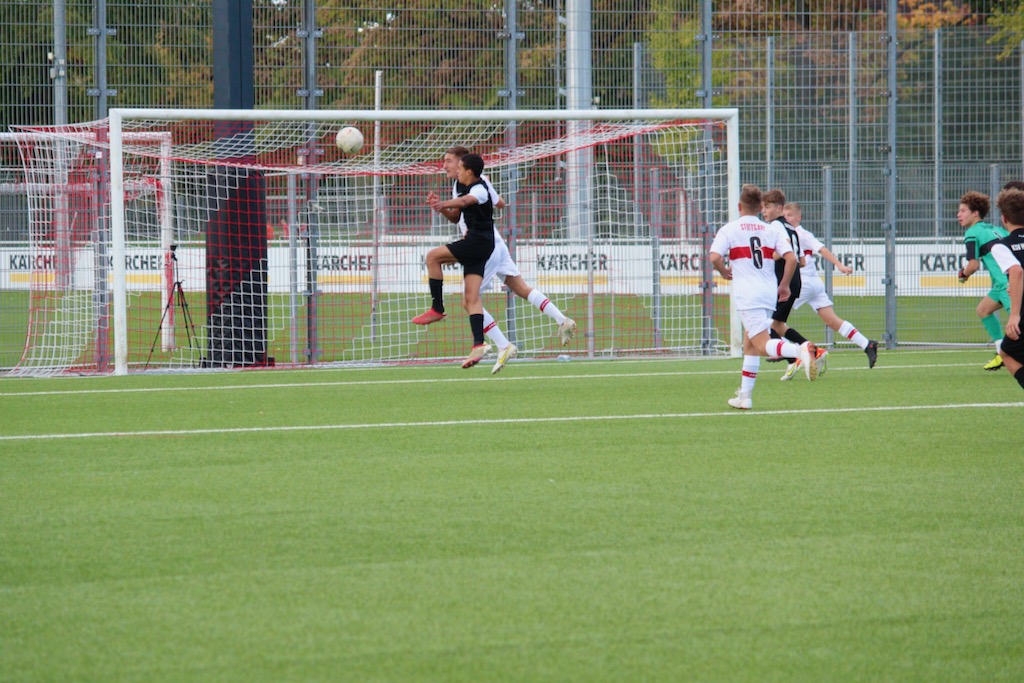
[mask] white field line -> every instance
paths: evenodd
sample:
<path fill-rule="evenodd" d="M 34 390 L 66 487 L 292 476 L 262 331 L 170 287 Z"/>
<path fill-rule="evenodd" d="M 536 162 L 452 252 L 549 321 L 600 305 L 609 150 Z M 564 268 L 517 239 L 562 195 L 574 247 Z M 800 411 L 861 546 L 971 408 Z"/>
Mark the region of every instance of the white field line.
<path fill-rule="evenodd" d="M 465 376 L 410 379 L 344 380 L 321 382 L 285 382 L 237 385 L 127 388 L 111 389 L 79 389 L 14 392 L 0 392 L 0 400 L 24 397 L 84 395 L 93 394 L 122 394 L 194 391 L 251 390 L 351 386 L 365 386 L 470 382 L 510 382 L 620 378 L 698 376 L 735 375 L 739 373 L 739 359 L 733 359 L 736 366 L 726 370 L 695 371 L 691 370 L 657 372 L 601 373 L 517 376 L 507 371 L 498 377 L 486 376 L 469 377 Z M 978 366 L 974 363 L 918 364 L 876 366 L 871 372 L 900 369 L 934 369 Z M 867 367 L 830 367 L 828 373 L 869 371 Z M 778 362 L 777 367 L 783 371 L 787 365 Z M 581 364 L 591 362 L 581 360 Z M 766 369 L 762 363 L 762 372 Z"/>
<path fill-rule="evenodd" d="M 105 438 L 125 438 L 238 434 L 250 434 L 292 432 L 309 432 L 335 430 L 355 430 L 473 426 L 480 425 L 594 422 L 628 420 L 655 420 L 750 416 L 762 416 L 766 417 L 823 414 L 904 411 L 984 409 L 1024 408 L 1024 402 L 1009 403 L 968 403 L 912 406 L 888 406 L 762 411 L 751 412 L 743 411 L 684 413 L 659 413 L 552 417 L 536 417 L 497 419 L 492 418 L 463 420 L 367 423 L 322 425 L 199 429 L 97 432 L 58 434 L 16 435 L 0 436 L 1 442 L 12 441 Z"/>

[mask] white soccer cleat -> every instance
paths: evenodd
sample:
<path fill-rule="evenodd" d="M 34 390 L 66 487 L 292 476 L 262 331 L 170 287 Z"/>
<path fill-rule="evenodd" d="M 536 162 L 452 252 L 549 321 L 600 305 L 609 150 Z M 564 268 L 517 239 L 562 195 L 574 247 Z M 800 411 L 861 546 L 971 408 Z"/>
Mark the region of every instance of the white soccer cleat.
<path fill-rule="evenodd" d="M 496 374 L 504 368 L 507 362 L 513 359 L 517 356 L 517 349 L 516 345 L 511 343 L 498 353 L 498 357 L 491 371 L 491 375 Z"/>
<path fill-rule="evenodd" d="M 824 349 L 818 348 L 815 362 L 818 367 L 818 377 L 824 376 L 828 368 L 828 360 L 827 362 L 828 351 Z"/>
<path fill-rule="evenodd" d="M 467 369 L 476 366 L 490 349 L 490 344 L 486 343 L 472 346 L 470 353 L 462 364 L 462 369 Z"/>
<path fill-rule="evenodd" d="M 817 348 L 812 342 L 808 341 L 801 344 L 798 359 L 804 369 L 806 377 L 809 381 L 813 381 L 817 378 L 819 369 L 817 363 Z"/>
<path fill-rule="evenodd" d="M 802 365 L 802 361 L 798 358 L 790 363 L 780 380 L 781 381 L 790 381 L 796 374 Z"/>
<path fill-rule="evenodd" d="M 745 392 L 737 389 L 735 397 L 728 400 L 728 403 L 731 407 L 742 410 L 748 410 L 752 409 L 752 393 L 749 391 Z"/>
<path fill-rule="evenodd" d="M 558 334 L 561 345 L 566 346 L 574 337 L 576 332 L 577 326 L 576 322 L 570 318 L 566 318 L 558 327 Z"/>

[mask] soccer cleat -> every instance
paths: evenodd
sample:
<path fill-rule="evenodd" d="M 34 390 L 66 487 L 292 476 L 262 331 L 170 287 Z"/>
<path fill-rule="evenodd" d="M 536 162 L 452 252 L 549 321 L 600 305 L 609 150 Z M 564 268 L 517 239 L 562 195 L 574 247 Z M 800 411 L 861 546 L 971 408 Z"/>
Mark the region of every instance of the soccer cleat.
<path fill-rule="evenodd" d="M 515 358 L 517 355 L 517 345 L 509 343 L 504 349 L 499 352 L 498 357 L 491 371 L 491 374 L 496 374 L 502 370 L 508 361 Z"/>
<path fill-rule="evenodd" d="M 814 381 L 818 375 L 818 366 L 816 362 L 817 356 L 817 348 L 812 342 L 808 341 L 800 345 L 800 350 L 798 358 L 802 364 L 806 376 L 809 381 Z"/>
<path fill-rule="evenodd" d="M 565 318 L 562 323 L 558 325 L 558 334 L 561 345 L 566 346 L 574 337 L 576 332 L 577 326 L 576 322 L 570 318 Z"/>
<path fill-rule="evenodd" d="M 798 371 L 802 365 L 801 359 L 796 359 L 789 364 L 780 381 L 788 381 L 792 379 Z"/>
<path fill-rule="evenodd" d="M 412 323 L 419 325 L 428 325 L 446 318 L 446 314 L 438 312 L 432 308 L 424 313 L 417 316 L 412 319 Z"/>
<path fill-rule="evenodd" d="M 483 344 L 474 345 L 469 354 L 462 364 L 462 369 L 467 369 L 476 366 L 490 349 L 490 345 L 486 343 L 481 343 Z"/>
<path fill-rule="evenodd" d="M 983 369 L 987 371 L 994 371 L 1000 369 L 1004 365 L 1002 357 L 1000 355 L 996 355 L 994 358 L 983 366 Z"/>
<path fill-rule="evenodd" d="M 767 362 L 780 362 L 787 359 L 783 357 L 770 356 L 766 358 Z"/>
<path fill-rule="evenodd" d="M 728 403 L 731 407 L 742 410 L 748 410 L 752 409 L 752 395 L 750 391 L 744 392 L 741 390 L 737 390 L 735 397 L 728 400 Z"/>
<path fill-rule="evenodd" d="M 878 342 L 874 340 L 870 340 L 864 350 L 867 356 L 869 364 L 869 369 L 873 368 L 876 364 L 878 351 Z"/>
<path fill-rule="evenodd" d="M 818 377 L 824 375 L 828 367 L 827 357 L 828 355 L 828 351 L 824 349 L 818 348 L 815 362 L 818 366 Z"/>

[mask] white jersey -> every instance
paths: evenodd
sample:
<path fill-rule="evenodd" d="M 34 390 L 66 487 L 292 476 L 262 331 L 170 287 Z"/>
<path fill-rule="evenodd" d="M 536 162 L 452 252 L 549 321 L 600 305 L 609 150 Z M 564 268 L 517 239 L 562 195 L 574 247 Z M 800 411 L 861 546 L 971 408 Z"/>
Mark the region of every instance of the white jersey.
<path fill-rule="evenodd" d="M 738 311 L 759 308 L 774 310 L 778 302 L 778 285 L 775 273 L 774 256 L 793 252 L 789 238 L 785 230 L 771 226 L 754 216 L 744 216 L 739 219 L 722 226 L 715 235 L 710 251 L 728 257 L 733 276 L 732 285 L 733 289 L 732 296 Z"/>
<path fill-rule="evenodd" d="M 818 271 L 814 257 L 824 246 L 812 233 L 801 226 L 795 226 L 802 252 L 801 256 L 805 257 L 805 265 L 800 270 L 802 279 L 814 278 L 818 277 Z"/>

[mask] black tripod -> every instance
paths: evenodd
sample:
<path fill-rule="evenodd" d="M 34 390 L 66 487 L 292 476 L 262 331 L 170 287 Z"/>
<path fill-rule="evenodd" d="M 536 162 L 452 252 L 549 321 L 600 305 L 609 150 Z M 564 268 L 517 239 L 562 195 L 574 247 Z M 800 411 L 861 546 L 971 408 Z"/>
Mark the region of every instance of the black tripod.
<path fill-rule="evenodd" d="M 193 341 L 198 348 L 198 338 L 179 274 L 176 253 L 177 245 L 170 245 L 170 251 L 174 280 L 172 287 L 168 295 L 154 339 L 144 369 L 148 369 L 151 360 L 157 343 L 161 336 L 164 324 L 176 304 L 179 308 L 185 324 L 186 336 L 188 343 L 187 348 L 193 349 Z"/>

